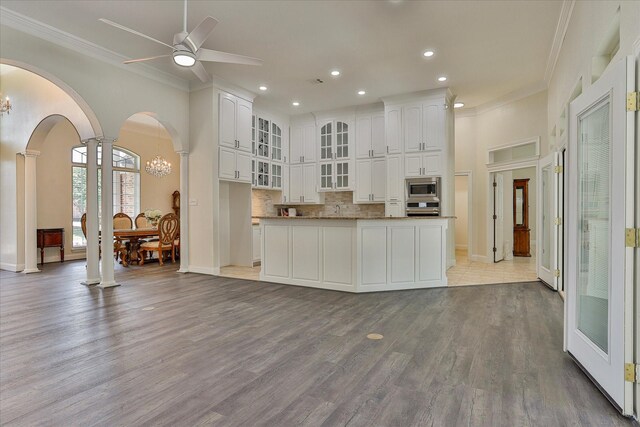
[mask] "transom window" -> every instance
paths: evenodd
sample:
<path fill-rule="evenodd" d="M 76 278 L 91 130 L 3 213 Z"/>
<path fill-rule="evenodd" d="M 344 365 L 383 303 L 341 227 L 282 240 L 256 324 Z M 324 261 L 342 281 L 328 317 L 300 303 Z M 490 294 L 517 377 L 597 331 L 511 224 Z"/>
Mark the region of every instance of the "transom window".
<path fill-rule="evenodd" d="M 140 159 L 138 155 L 126 149 L 114 146 L 112 159 L 113 165 L 113 213 L 123 212 L 133 218 L 139 212 L 140 200 Z M 73 247 L 77 248 L 86 247 L 86 240 L 81 228 L 81 217 L 86 211 L 87 146 L 77 146 L 72 149 L 72 213 Z M 98 203 L 99 215 L 101 208 L 101 170 L 98 168 Z M 102 156 L 102 151 L 99 145 L 97 155 L 97 165 L 101 166 Z"/>

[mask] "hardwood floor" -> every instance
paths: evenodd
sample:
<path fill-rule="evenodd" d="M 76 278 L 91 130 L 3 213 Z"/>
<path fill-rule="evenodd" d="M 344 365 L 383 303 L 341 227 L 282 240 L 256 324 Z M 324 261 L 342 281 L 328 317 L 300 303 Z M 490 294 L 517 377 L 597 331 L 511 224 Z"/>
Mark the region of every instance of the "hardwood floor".
<path fill-rule="evenodd" d="M 562 350 L 562 302 L 558 296 L 541 283 L 532 283 L 361 294 L 353 294 L 175 272 L 177 265 L 148 264 L 116 271 L 116 278 L 123 286 L 105 290 L 79 285 L 85 271 L 83 261 L 44 265 L 43 273 L 25 275 L 0 271 L 0 425 L 91 425 L 358 426 L 559 426 L 563 425 L 600 426 L 628 425 Z M 383 334 L 382 340 L 368 340 L 367 333 Z"/>

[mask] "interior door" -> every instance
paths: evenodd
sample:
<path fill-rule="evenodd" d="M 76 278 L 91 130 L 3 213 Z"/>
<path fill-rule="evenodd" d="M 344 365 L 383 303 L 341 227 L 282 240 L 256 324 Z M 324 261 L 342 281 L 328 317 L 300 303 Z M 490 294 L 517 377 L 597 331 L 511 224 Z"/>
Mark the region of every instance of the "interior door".
<path fill-rule="evenodd" d="M 554 185 L 554 172 L 553 168 L 554 160 L 554 153 L 539 161 L 538 174 L 538 190 L 539 197 L 536 231 L 537 229 L 537 271 L 538 277 L 548 285 L 555 289 L 554 264 L 555 253 L 554 242 L 555 216 L 555 205 L 554 200 L 555 194 Z"/>
<path fill-rule="evenodd" d="M 566 147 L 559 152 L 555 152 L 554 165 L 554 187 L 556 191 L 554 200 L 555 204 L 554 208 L 555 216 L 558 220 L 555 222 L 554 233 L 554 241 L 555 251 L 554 264 L 553 269 L 559 273 L 554 276 L 554 288 L 560 292 L 564 292 L 564 276 L 565 272 L 564 261 L 564 244 L 565 240 L 564 235 L 565 231 L 564 206 L 564 193 L 565 179 L 564 162 Z"/>
<path fill-rule="evenodd" d="M 504 245 L 504 176 L 500 173 L 495 173 L 493 185 L 494 193 L 494 204 L 493 209 L 494 231 L 494 243 L 493 247 L 494 263 L 501 261 L 505 258 Z"/>
<path fill-rule="evenodd" d="M 624 413 L 632 412 L 632 385 L 624 380 L 624 363 L 633 361 L 633 248 L 625 248 L 625 229 L 634 227 L 635 156 L 633 142 L 633 113 L 626 113 L 626 93 L 633 84 L 634 74 L 634 62 L 625 58 L 616 63 L 612 63 L 604 74 L 570 105 L 569 163 L 568 218 L 567 349 Z"/>

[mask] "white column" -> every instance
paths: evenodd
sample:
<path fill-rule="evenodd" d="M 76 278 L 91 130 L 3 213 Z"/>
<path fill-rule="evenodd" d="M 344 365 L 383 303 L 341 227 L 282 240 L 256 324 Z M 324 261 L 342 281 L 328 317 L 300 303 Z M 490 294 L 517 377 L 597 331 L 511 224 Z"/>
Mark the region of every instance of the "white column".
<path fill-rule="evenodd" d="M 102 279 L 98 287 L 105 288 L 119 286 L 114 279 L 114 269 L 113 204 L 113 166 L 112 162 L 113 154 L 113 139 L 104 138 L 101 140 L 102 150 L 102 163 L 101 168 L 102 178 L 101 193 L 102 201 L 101 224 L 101 238 L 102 256 L 101 260 L 102 274 Z"/>
<path fill-rule="evenodd" d="M 188 152 L 181 151 L 180 153 L 180 269 L 177 271 L 181 273 L 188 273 L 189 257 L 189 239 L 188 216 Z"/>
<path fill-rule="evenodd" d="M 37 169 L 36 160 L 40 153 L 39 151 L 27 150 L 21 153 L 24 157 L 24 180 L 25 192 L 24 209 L 25 219 L 24 223 L 25 233 L 25 268 L 22 273 L 31 273 L 40 272 L 37 266 L 38 262 L 37 235 L 37 195 L 36 191 L 37 181 Z"/>
<path fill-rule="evenodd" d="M 93 285 L 101 282 L 99 267 L 99 253 L 98 206 L 97 147 L 98 143 L 97 139 L 93 138 L 86 141 L 87 153 L 86 203 L 86 212 L 87 216 L 86 220 L 87 242 L 86 250 L 87 266 L 87 279 L 81 283 L 87 285 Z"/>

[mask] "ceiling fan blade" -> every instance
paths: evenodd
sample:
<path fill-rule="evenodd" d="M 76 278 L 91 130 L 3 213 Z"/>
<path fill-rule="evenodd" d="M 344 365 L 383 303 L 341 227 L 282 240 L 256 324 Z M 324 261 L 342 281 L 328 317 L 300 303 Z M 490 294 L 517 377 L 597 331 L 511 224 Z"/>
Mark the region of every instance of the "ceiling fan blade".
<path fill-rule="evenodd" d="M 136 59 L 128 60 L 123 62 L 124 64 L 128 64 L 146 61 L 152 60 L 160 58 L 168 57 L 171 55 L 160 55 L 151 57 Z"/>
<path fill-rule="evenodd" d="M 193 29 L 185 39 L 191 44 L 194 51 L 200 48 L 200 47 L 209 36 L 218 22 L 216 19 L 210 16 L 208 16 Z"/>
<path fill-rule="evenodd" d="M 124 26 L 109 20 L 100 17 L 99 21 L 128 32 L 139 36 L 145 38 L 149 40 L 163 45 L 173 49 L 173 46 L 146 35 L 137 31 Z"/>
<path fill-rule="evenodd" d="M 202 63 L 198 61 L 196 61 L 196 63 L 190 68 L 193 72 L 201 81 L 206 83 L 210 80 L 210 76 L 209 75 L 205 69 Z"/>
<path fill-rule="evenodd" d="M 207 49 L 199 49 L 196 53 L 199 60 L 205 61 L 227 63 L 250 65 L 256 65 L 258 66 L 263 64 L 263 60 L 246 56 L 235 54 L 218 51 Z"/>

